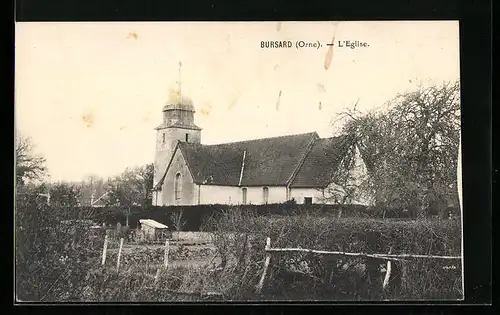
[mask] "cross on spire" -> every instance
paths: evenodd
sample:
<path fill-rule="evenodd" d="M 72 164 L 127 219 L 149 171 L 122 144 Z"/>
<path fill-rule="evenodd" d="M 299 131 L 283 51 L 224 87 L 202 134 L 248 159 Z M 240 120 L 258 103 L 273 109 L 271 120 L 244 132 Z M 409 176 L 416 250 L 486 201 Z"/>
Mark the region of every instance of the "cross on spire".
<path fill-rule="evenodd" d="M 179 68 L 178 77 L 179 75 L 178 82 L 178 87 L 180 103 L 182 103 L 182 97 L 181 80 L 181 73 L 182 63 L 183 62 L 179 61 Z"/>

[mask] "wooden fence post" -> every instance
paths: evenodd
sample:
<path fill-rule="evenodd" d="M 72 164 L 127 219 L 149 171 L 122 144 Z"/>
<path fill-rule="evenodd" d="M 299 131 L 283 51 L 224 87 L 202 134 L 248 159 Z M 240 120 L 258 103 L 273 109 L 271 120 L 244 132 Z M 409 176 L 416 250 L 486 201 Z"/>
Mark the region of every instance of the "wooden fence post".
<path fill-rule="evenodd" d="M 119 271 L 120 264 L 120 260 L 121 256 L 122 248 L 124 240 L 122 237 L 120 240 L 120 244 L 118 253 L 117 262 L 117 271 Z"/>
<path fill-rule="evenodd" d="M 383 284 L 382 286 L 384 291 L 387 289 L 391 275 L 392 266 L 392 262 L 389 260 L 388 259 L 386 266 L 386 274 L 384 279 Z M 391 247 L 388 253 L 390 255 L 392 252 L 392 247 Z"/>
<path fill-rule="evenodd" d="M 154 279 L 154 283 L 155 287 L 157 286 L 161 271 L 162 268 L 160 264 L 157 269 L 157 271 Z"/>
<path fill-rule="evenodd" d="M 383 289 L 386 290 L 388 286 L 391 274 L 392 264 L 391 266 L 392 262 L 391 261 L 387 261 L 386 272 L 386 274 L 383 283 Z"/>
<path fill-rule="evenodd" d="M 164 264 L 163 266 L 161 265 L 158 266 L 156 274 L 154 280 L 155 286 L 157 286 L 159 278 L 161 273 L 162 267 L 166 270 L 168 269 L 168 265 L 169 247 L 169 241 L 168 238 L 165 242 L 164 257 Z"/>
<path fill-rule="evenodd" d="M 270 240 L 269 236 L 266 240 L 266 244 L 265 248 L 266 252 L 266 257 L 264 265 L 264 269 L 260 280 L 257 286 L 257 293 L 260 293 L 263 287 L 264 281 L 266 276 L 270 261 L 271 255 L 271 253 L 266 250 L 269 250 L 271 246 L 270 244 Z"/>
<path fill-rule="evenodd" d="M 103 250 L 102 257 L 102 265 L 104 266 L 105 264 L 107 251 L 108 243 L 108 236 L 106 233 L 105 237 Z"/>

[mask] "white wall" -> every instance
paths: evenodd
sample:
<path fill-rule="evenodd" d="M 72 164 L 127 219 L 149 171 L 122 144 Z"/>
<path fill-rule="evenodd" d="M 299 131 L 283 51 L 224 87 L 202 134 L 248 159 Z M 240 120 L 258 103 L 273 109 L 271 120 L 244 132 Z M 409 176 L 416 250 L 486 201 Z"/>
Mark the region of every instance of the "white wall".
<path fill-rule="evenodd" d="M 196 190 L 195 199 L 198 200 L 198 189 L 199 191 L 199 204 L 237 204 L 241 203 L 241 192 L 239 187 L 226 186 L 206 185 L 198 185 Z"/>
<path fill-rule="evenodd" d="M 268 196 L 268 204 L 277 203 L 281 203 L 286 201 L 286 186 L 279 187 L 273 186 L 267 186 L 269 191 Z M 247 204 L 264 204 L 264 198 L 263 190 L 264 186 L 261 187 L 244 187 L 247 188 Z M 242 196 L 239 201 L 242 202 Z M 243 194 L 240 191 L 240 196 Z"/>
<path fill-rule="evenodd" d="M 313 197 L 312 202 L 316 204 L 319 203 L 324 203 L 322 191 L 314 188 L 291 188 L 290 191 L 290 198 L 294 198 L 297 204 L 303 204 L 304 202 L 304 198 L 307 197 Z"/>
<path fill-rule="evenodd" d="M 207 185 L 199 185 L 200 193 L 200 204 L 243 204 L 243 196 L 242 187 Z M 247 190 L 247 204 L 263 204 L 264 200 L 263 187 L 245 187 Z M 272 187 L 268 187 L 268 203 L 281 203 L 286 201 L 286 187 Z"/>
<path fill-rule="evenodd" d="M 180 150 L 177 150 L 168 169 L 162 186 L 161 197 L 159 195 L 157 202 L 162 205 L 193 205 L 197 204 L 197 190 L 186 162 Z M 174 201 L 174 186 L 176 174 L 180 174 L 180 199 Z"/>

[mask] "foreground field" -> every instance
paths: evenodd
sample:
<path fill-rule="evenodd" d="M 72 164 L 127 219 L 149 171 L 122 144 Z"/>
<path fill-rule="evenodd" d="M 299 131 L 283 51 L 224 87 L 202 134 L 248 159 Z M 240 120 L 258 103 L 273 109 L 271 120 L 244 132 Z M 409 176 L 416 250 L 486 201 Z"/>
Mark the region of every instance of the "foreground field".
<path fill-rule="evenodd" d="M 16 292 L 22 301 L 191 301 L 224 300 L 228 301 L 265 300 L 414 300 L 444 299 L 455 300 L 463 298 L 461 270 L 461 263 L 436 260 L 413 260 L 393 265 L 388 289 L 383 289 L 384 274 L 389 266 L 363 257 L 349 258 L 329 257 L 308 253 L 287 253 L 272 255 L 264 281 L 261 281 L 266 259 L 266 238 L 270 239 L 273 248 L 300 248 L 370 254 L 381 253 L 456 256 L 461 256 L 461 239 L 460 222 L 453 220 L 414 220 L 408 221 L 355 218 L 341 218 L 309 215 L 279 216 L 257 216 L 251 213 L 236 211 L 223 212 L 204 223 L 203 231 L 212 234 L 210 238 L 172 240 L 169 248 L 168 267 L 164 267 L 165 245 L 125 244 L 122 250 L 119 270 L 117 272 L 117 245 L 110 244 L 105 265 L 101 265 L 104 234 L 94 233 L 80 225 L 60 224 L 60 217 L 51 218 L 53 209 L 37 209 L 18 219 L 16 239 Z M 192 237 L 201 235 L 191 232 Z"/>

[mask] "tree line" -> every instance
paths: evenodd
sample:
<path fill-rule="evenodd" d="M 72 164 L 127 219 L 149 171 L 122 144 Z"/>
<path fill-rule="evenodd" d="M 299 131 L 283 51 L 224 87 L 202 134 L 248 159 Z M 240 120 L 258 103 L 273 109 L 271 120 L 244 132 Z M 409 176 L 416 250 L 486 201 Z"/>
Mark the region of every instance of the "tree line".
<path fill-rule="evenodd" d="M 141 206 L 145 207 L 151 205 L 154 169 L 152 164 L 126 168 L 121 174 L 108 178 L 92 175 L 80 181 L 66 182 L 57 182 L 53 183 L 46 181 L 44 177 L 47 173 L 46 158 L 35 153 L 33 144 L 30 138 L 18 133 L 16 137 L 15 153 L 16 157 L 16 193 L 21 196 L 28 196 L 48 203 L 55 206 L 71 207 L 82 206 L 90 206 L 92 202 L 98 202 L 100 197 L 103 205 L 110 206 L 118 206 L 122 207 Z"/>

